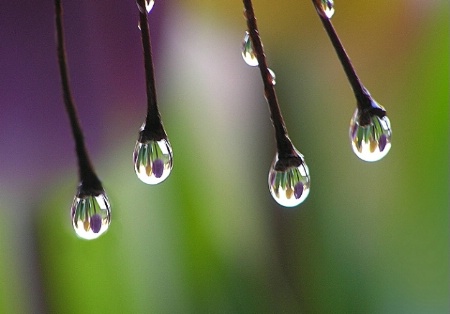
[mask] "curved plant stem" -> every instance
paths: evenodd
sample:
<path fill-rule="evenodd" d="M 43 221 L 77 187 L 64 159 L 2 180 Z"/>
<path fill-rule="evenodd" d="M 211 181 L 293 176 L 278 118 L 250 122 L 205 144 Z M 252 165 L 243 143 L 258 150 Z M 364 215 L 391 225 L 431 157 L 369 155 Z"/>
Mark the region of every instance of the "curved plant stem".
<path fill-rule="evenodd" d="M 57 48 L 58 60 L 60 71 L 62 87 L 64 101 L 66 110 L 68 114 L 76 147 L 76 151 L 79 167 L 79 173 L 81 185 L 84 192 L 103 190 L 101 183 L 97 176 L 91 163 L 86 149 L 83 135 L 76 109 L 71 93 L 68 75 L 63 29 L 62 7 L 61 0 L 55 0 L 55 13 L 56 21 L 57 43 Z"/>
<path fill-rule="evenodd" d="M 286 128 L 284 120 L 282 116 L 275 90 L 273 84 L 271 75 L 269 71 L 262 43 L 260 38 L 252 3 L 252 0 L 243 0 L 249 35 L 251 39 L 254 53 L 255 53 L 263 82 L 265 95 L 268 103 L 272 121 L 275 131 L 279 159 L 294 157 L 298 157 L 291 141 L 288 136 L 287 128 Z"/>
<path fill-rule="evenodd" d="M 148 139 L 154 140 L 156 141 L 167 138 L 161 119 L 157 104 L 155 81 L 152 54 L 150 35 L 147 14 L 145 7 L 145 0 L 137 0 L 138 6 L 144 9 L 139 10 L 140 25 L 142 42 L 144 57 L 144 61 L 146 80 L 147 104 L 147 111 L 146 124 L 141 136 L 143 140 Z"/>
<path fill-rule="evenodd" d="M 354 92 L 355 96 L 357 100 L 357 105 L 360 110 L 372 110 L 374 109 L 371 96 L 369 92 L 362 83 L 359 78 L 344 47 L 333 26 L 330 19 L 326 16 L 318 0 L 312 0 L 321 21 L 336 52 L 346 74 L 350 84 Z M 377 110 L 374 111 L 379 111 L 379 107 Z"/>

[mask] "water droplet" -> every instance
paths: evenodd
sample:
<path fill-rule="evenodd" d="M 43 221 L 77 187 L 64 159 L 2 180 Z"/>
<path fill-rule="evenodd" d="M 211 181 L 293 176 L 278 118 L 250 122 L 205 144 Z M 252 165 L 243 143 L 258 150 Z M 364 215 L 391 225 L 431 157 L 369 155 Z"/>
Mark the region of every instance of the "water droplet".
<path fill-rule="evenodd" d="M 370 113 L 366 113 L 365 116 L 361 114 L 360 110 L 356 109 L 350 123 L 349 135 L 354 153 L 362 160 L 370 162 L 377 161 L 383 158 L 389 151 L 391 147 L 391 136 L 392 134 L 390 122 L 387 116 L 379 117 L 378 115 Z"/>
<path fill-rule="evenodd" d="M 316 0 L 316 2 L 320 2 L 320 6 L 321 10 L 325 16 L 325 17 L 330 18 L 333 16 L 335 11 L 334 6 L 334 1 L 332 0 Z M 322 14 L 321 12 L 318 13 Z"/>
<path fill-rule="evenodd" d="M 242 56 L 244 60 L 248 65 L 253 66 L 258 66 L 258 61 L 254 52 L 252 42 L 248 31 L 246 31 L 245 34 L 242 44 Z"/>
<path fill-rule="evenodd" d="M 88 240 L 95 239 L 108 230 L 111 220 L 111 213 L 110 204 L 104 191 L 99 193 L 85 194 L 78 193 L 75 197 L 71 209 L 72 225 L 78 237 Z"/>
<path fill-rule="evenodd" d="M 287 159 L 279 160 L 278 153 L 276 155 L 270 169 L 268 179 L 269 189 L 275 201 L 283 206 L 290 207 L 296 206 L 303 202 L 307 197 L 310 191 L 310 179 L 309 170 L 302 155 L 297 151 L 298 157 L 291 157 Z"/>
<path fill-rule="evenodd" d="M 148 12 L 149 14 L 152 9 L 154 5 L 154 0 L 145 0 L 145 10 L 144 12 L 144 8 L 143 8 L 139 5 L 139 1 L 136 1 L 138 8 L 142 13 L 145 13 L 146 10 L 147 14 Z"/>
<path fill-rule="evenodd" d="M 151 140 L 144 142 L 137 141 L 133 155 L 135 171 L 140 180 L 147 184 L 158 184 L 166 179 L 169 175 L 172 169 L 173 163 L 173 155 L 171 146 L 167 139 L 163 139 L 158 141 L 153 141 Z"/>
<path fill-rule="evenodd" d="M 268 67 L 269 75 L 269 80 L 273 86 L 274 85 L 276 84 L 276 76 L 274 72 L 274 71 L 269 68 Z"/>
<path fill-rule="evenodd" d="M 147 13 L 149 13 L 152 9 L 154 5 L 154 0 L 145 0 L 146 8 Z"/>

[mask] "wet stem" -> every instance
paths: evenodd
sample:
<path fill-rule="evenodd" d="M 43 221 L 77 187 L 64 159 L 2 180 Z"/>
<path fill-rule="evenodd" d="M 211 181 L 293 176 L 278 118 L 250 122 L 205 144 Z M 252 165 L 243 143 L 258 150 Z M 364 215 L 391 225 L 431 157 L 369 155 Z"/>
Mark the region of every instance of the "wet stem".
<path fill-rule="evenodd" d="M 253 50 L 258 61 L 258 65 L 264 85 L 264 93 L 268 103 L 273 125 L 275 130 L 275 137 L 277 142 L 278 156 L 278 161 L 294 157 L 299 158 L 292 143 L 289 138 L 287 132 L 273 84 L 270 80 L 270 75 L 263 47 L 261 41 L 251 0 L 243 0 L 247 22 L 248 32 L 253 45 Z M 292 270 L 289 266 L 288 253 L 284 239 L 287 226 L 281 211 L 275 209 L 273 218 L 274 228 L 274 235 L 277 243 L 276 254 L 276 262 L 282 285 L 288 289 L 294 294 L 298 294 L 298 290 L 293 279 Z M 285 176 L 287 172 L 283 171 L 277 173 L 275 179 L 275 193 L 279 193 L 280 184 L 284 190 L 286 184 Z"/>
<path fill-rule="evenodd" d="M 253 46 L 253 50 L 256 56 L 264 86 L 264 92 L 268 103 L 272 121 L 274 127 L 278 153 L 280 159 L 291 157 L 298 157 L 296 153 L 293 145 L 288 136 L 287 130 L 280 108 L 278 101 L 269 70 L 261 41 L 251 0 L 243 0 L 245 11 L 245 15 L 247 22 L 248 32 Z"/>
<path fill-rule="evenodd" d="M 96 174 L 89 158 L 85 144 L 83 135 L 76 109 L 76 107 L 71 94 L 66 57 L 63 26 L 62 7 L 61 0 L 55 0 L 55 17 L 57 37 L 57 52 L 60 71 L 61 81 L 64 101 L 66 110 L 69 117 L 71 127 L 76 147 L 76 151 L 79 167 L 79 172 L 80 180 L 82 183 L 84 191 L 96 191 L 103 190 L 101 183 Z"/>
<path fill-rule="evenodd" d="M 157 141 L 167 138 L 167 136 L 163 127 L 157 104 L 155 81 L 152 54 L 151 42 L 148 21 L 148 15 L 145 9 L 139 12 L 141 35 L 143 49 L 146 80 L 147 106 L 147 114 L 145 127 L 143 131 L 144 140 L 149 139 Z M 146 6 L 145 0 L 137 0 L 139 7 L 145 8 Z"/>
<path fill-rule="evenodd" d="M 371 98 L 370 94 L 360 80 L 343 45 L 334 28 L 331 22 L 330 18 L 326 17 L 320 4 L 320 1 L 312 0 L 315 7 L 318 15 L 336 52 L 345 72 L 357 100 L 357 105 L 360 110 L 367 109 L 371 109 Z"/>

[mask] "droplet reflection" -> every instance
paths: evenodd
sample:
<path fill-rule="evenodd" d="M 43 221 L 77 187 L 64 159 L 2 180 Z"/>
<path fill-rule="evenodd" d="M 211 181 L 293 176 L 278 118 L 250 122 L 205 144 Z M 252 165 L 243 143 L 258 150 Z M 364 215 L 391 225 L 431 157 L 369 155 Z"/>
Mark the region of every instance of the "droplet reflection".
<path fill-rule="evenodd" d="M 242 56 L 244 60 L 248 65 L 253 66 L 258 66 L 258 61 L 254 52 L 252 43 L 248 31 L 246 31 L 244 37 L 242 44 Z"/>
<path fill-rule="evenodd" d="M 268 179 L 269 189 L 274 200 L 281 205 L 287 207 L 293 207 L 302 203 L 307 197 L 310 191 L 310 179 L 309 170 L 302 155 L 297 150 L 296 152 L 299 157 L 292 158 L 285 160 L 279 160 L 278 153 L 276 155 L 270 169 Z"/>
<path fill-rule="evenodd" d="M 136 1 L 138 8 L 142 13 L 146 13 L 144 12 L 150 13 L 154 5 L 154 0 L 145 0 L 145 12 L 143 8 L 139 5 L 139 1 Z"/>
<path fill-rule="evenodd" d="M 147 184 L 158 184 L 165 180 L 169 175 L 172 169 L 173 163 L 173 155 L 171 146 L 167 139 L 163 139 L 158 141 L 152 141 L 152 140 L 144 142 L 137 141 L 133 155 L 134 165 L 137 176 L 143 182 Z"/>
<path fill-rule="evenodd" d="M 316 2 L 320 2 L 320 7 L 323 13 L 319 12 L 321 15 L 325 14 L 325 17 L 330 18 L 333 16 L 335 11 L 334 6 L 334 1 L 332 0 L 316 0 Z"/>
<path fill-rule="evenodd" d="M 383 158 L 389 151 L 391 147 L 391 136 L 392 134 L 390 122 L 387 116 L 380 117 L 375 114 L 369 114 L 369 117 L 362 117 L 359 109 L 356 109 L 350 123 L 349 134 L 353 151 L 362 160 L 370 162 L 377 161 Z"/>
<path fill-rule="evenodd" d="M 276 76 L 274 71 L 269 68 L 268 67 L 269 75 L 269 81 L 272 85 L 276 85 Z"/>
<path fill-rule="evenodd" d="M 105 232 L 106 232 L 109 227 L 111 220 L 111 210 L 109 201 L 105 193 L 101 192 L 102 193 L 86 194 L 82 194 L 78 193 L 75 197 L 71 209 L 72 225 L 78 237 L 88 240 L 96 239 Z"/>

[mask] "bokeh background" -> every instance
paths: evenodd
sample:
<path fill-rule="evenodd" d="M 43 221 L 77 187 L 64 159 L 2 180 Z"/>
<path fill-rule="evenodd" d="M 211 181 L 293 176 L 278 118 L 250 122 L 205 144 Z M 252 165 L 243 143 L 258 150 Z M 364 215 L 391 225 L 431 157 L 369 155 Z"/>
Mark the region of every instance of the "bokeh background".
<path fill-rule="evenodd" d="M 305 203 L 294 209 L 280 208 L 270 197 L 267 186 L 267 172 L 275 152 L 273 132 L 258 70 L 247 66 L 241 58 L 240 47 L 246 25 L 241 1 L 157 1 L 150 17 L 159 106 L 174 152 L 174 172 L 159 187 L 140 184 L 133 171 L 132 152 L 146 109 L 142 51 L 137 23 L 138 15 L 134 1 L 99 1 L 81 0 L 64 2 L 66 40 L 72 87 L 91 157 L 113 205 L 112 225 L 106 235 L 92 242 L 77 239 L 70 225 L 69 208 L 78 183 L 74 146 L 62 100 L 55 51 L 53 1 L 1 1 L 0 11 L 0 313 L 449 313 L 449 274 L 449 3 L 445 0 L 421 0 L 337 1 L 333 22 L 361 78 L 378 102 L 386 107 L 393 127 L 393 147 L 385 159 L 373 164 L 360 161 L 351 151 L 347 129 L 356 102 L 339 62 L 310 1 L 253 1 L 270 68 L 277 74 L 277 92 L 291 139 L 305 157 L 312 176 L 311 192 Z"/>

